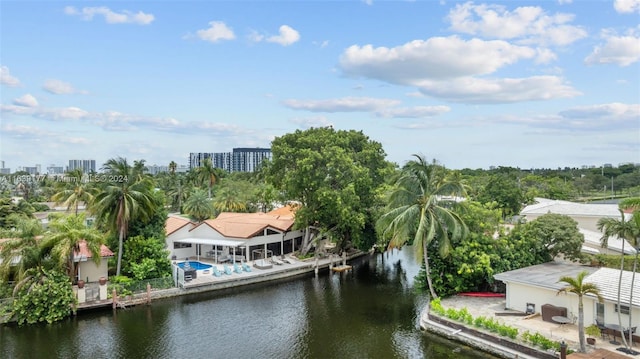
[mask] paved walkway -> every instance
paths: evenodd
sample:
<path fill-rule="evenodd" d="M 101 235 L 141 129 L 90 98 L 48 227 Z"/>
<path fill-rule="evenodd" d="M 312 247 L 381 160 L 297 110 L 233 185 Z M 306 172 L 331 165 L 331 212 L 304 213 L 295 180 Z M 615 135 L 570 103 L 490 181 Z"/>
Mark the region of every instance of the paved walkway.
<path fill-rule="evenodd" d="M 577 350 L 579 346 L 578 341 L 578 333 L 577 324 L 569 324 L 561 326 L 559 324 L 543 321 L 540 315 L 527 319 L 521 316 L 495 316 L 495 312 L 504 312 L 505 304 L 504 298 L 454 296 L 441 300 L 443 307 L 460 309 L 466 307 L 473 317 L 483 316 L 488 317 L 495 317 L 501 322 L 508 325 L 516 327 L 522 332 L 527 330 L 531 332 L 537 332 L 550 339 L 558 341 L 565 341 L 572 349 Z M 594 353 L 597 348 L 599 353 L 606 353 L 607 356 L 596 356 L 592 358 L 634 358 L 640 359 L 640 356 L 634 356 L 626 354 L 616 350 L 622 345 L 613 345 L 607 340 L 603 340 L 597 337 L 595 346 L 587 345 L 588 354 Z M 593 356 L 582 357 L 578 356 L 574 357 L 572 353 L 569 358 L 591 358 Z M 634 349 L 638 347 L 639 344 L 635 344 Z"/>

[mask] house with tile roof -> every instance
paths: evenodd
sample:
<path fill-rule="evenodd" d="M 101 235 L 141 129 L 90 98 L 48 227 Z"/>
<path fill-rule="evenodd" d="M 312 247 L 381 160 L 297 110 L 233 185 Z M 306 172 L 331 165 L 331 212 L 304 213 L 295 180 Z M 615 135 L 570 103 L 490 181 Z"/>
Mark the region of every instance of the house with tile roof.
<path fill-rule="evenodd" d="M 578 203 L 560 200 L 553 200 L 542 198 L 535 198 L 536 203 L 526 206 L 519 214 L 527 221 L 532 221 L 545 214 L 552 213 L 565 215 L 570 217 L 578 223 L 578 227 L 585 239 L 582 250 L 583 252 L 593 254 L 620 254 L 624 248 L 625 254 L 635 254 L 636 251 L 626 240 L 616 237 L 609 238 L 607 248 L 602 248 L 600 242 L 602 234 L 597 227 L 597 222 L 602 218 L 609 218 L 620 219 L 621 217 L 617 204 L 610 204 Z M 626 219 L 631 218 L 631 214 L 625 214 Z"/>
<path fill-rule="evenodd" d="M 100 249 L 100 264 L 93 260 L 93 256 L 87 247 L 86 243 L 84 240 L 79 243 L 79 250 L 74 252 L 74 260 L 77 264 L 77 279 L 81 279 L 87 282 L 97 282 L 101 277 L 108 278 L 108 259 L 114 256 L 114 254 L 108 247 L 103 244 Z"/>
<path fill-rule="evenodd" d="M 245 261 L 263 258 L 264 254 L 280 255 L 292 252 L 302 244 L 303 231 L 293 229 L 294 219 L 293 212 L 279 209 L 268 213 L 238 213 L 224 212 L 219 214 L 217 218 L 195 223 L 186 218 L 178 216 L 169 216 L 166 223 L 166 243 L 172 259 L 197 258 L 209 258 L 215 261 Z"/>
<path fill-rule="evenodd" d="M 114 256 L 114 254 L 105 244 L 101 245 L 100 252 L 100 262 L 99 264 L 94 260 L 91 252 L 87 247 L 85 240 L 79 242 L 79 250 L 75 251 L 74 250 L 73 259 L 77 264 L 77 280 L 81 279 L 87 282 L 97 282 L 101 277 L 108 278 L 108 259 Z M 2 248 L 2 244 L 14 240 L 19 240 L 14 238 L 4 238 L 0 240 L 0 249 Z M 16 265 L 20 260 L 20 256 L 13 259 Z M 43 236 L 40 236 L 35 239 L 39 240 Z"/>
<path fill-rule="evenodd" d="M 585 325 L 595 324 L 597 318 L 601 323 L 610 324 L 618 324 L 618 285 L 621 271 L 609 268 L 600 268 L 555 261 L 501 273 L 494 275 L 495 279 L 503 282 L 506 286 L 505 308 L 526 312 L 528 306 L 533 305 L 535 312 L 540 313 L 543 305 L 551 305 L 562 308 L 566 308 L 567 316 L 571 318 L 578 316 L 578 297 L 571 293 L 558 295 L 558 291 L 567 285 L 557 281 L 563 276 L 576 277 L 581 271 L 586 271 L 590 274 L 585 278 L 585 282 L 596 284 L 605 302 L 598 304 L 597 297 L 590 295 L 583 297 Z M 630 312 L 633 322 L 632 326 L 640 326 L 640 275 L 636 275 L 632 283 L 632 271 L 622 271 L 622 284 L 620 288 L 621 301 L 620 310 L 623 325 L 626 329 Z M 631 300 L 631 287 L 635 289 Z"/>

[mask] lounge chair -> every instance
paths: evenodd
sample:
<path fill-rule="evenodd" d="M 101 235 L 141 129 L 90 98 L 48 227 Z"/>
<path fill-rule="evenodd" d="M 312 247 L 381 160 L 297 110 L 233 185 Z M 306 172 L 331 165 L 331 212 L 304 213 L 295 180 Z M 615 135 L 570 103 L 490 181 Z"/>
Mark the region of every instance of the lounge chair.
<path fill-rule="evenodd" d="M 286 263 L 290 264 L 294 264 L 295 262 L 292 258 L 288 257 L 284 257 L 282 260 Z"/>
<path fill-rule="evenodd" d="M 213 266 L 212 271 L 214 276 L 219 277 L 222 275 L 222 274 L 217 267 L 218 266 Z"/>
<path fill-rule="evenodd" d="M 239 274 L 243 272 L 243 270 L 241 266 L 236 263 L 233 264 L 234 270 L 234 272 Z"/>
<path fill-rule="evenodd" d="M 228 275 L 231 275 L 232 274 L 232 270 L 231 269 L 228 265 L 224 264 L 224 273 Z"/>
<path fill-rule="evenodd" d="M 271 260 L 272 262 L 273 263 L 277 265 L 282 265 L 285 263 L 279 259 L 275 256 L 272 256 Z"/>
<path fill-rule="evenodd" d="M 248 264 L 244 263 L 242 263 L 242 267 L 244 271 L 249 272 L 251 272 L 251 268 Z"/>

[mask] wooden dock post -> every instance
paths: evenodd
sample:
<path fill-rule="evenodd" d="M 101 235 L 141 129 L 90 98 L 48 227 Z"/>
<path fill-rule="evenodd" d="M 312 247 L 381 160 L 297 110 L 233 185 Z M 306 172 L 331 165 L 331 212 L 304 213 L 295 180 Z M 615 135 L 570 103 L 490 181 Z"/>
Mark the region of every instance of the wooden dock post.
<path fill-rule="evenodd" d="M 319 260 L 317 254 L 315 257 L 315 265 L 314 272 L 317 277 L 319 270 L 318 266 L 319 268 L 319 262 L 318 262 Z"/>
<path fill-rule="evenodd" d="M 114 311 L 117 307 L 117 293 L 115 287 L 112 291 L 112 309 L 114 309 Z"/>
<path fill-rule="evenodd" d="M 150 283 L 147 283 L 147 299 L 146 303 L 149 304 L 151 303 L 151 287 Z"/>

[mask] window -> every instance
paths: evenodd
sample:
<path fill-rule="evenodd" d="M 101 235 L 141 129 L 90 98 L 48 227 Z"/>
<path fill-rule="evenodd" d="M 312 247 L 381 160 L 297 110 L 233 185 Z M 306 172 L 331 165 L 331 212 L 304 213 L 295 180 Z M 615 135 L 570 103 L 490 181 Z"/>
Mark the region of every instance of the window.
<path fill-rule="evenodd" d="M 623 314 L 627 314 L 627 316 L 630 312 L 629 306 L 621 305 L 620 308 L 620 313 Z M 619 305 L 615 304 L 614 305 L 615 312 L 618 312 L 618 306 Z"/>
<path fill-rule="evenodd" d="M 190 243 L 178 243 L 174 242 L 174 249 L 187 248 L 191 248 L 192 246 L 192 244 Z"/>

